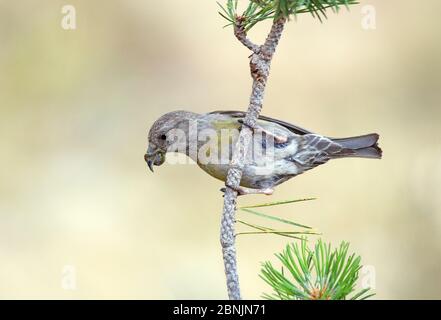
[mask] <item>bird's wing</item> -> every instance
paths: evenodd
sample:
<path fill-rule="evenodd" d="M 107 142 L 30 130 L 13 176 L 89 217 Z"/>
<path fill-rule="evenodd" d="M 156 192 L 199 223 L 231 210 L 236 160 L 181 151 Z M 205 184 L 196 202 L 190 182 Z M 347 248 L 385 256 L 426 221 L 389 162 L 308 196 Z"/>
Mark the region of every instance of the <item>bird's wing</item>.
<path fill-rule="evenodd" d="M 287 122 L 280 120 L 264 116 L 259 116 L 259 119 L 262 120 L 278 124 L 286 128 L 292 132 L 299 135 L 311 134 L 312 132 Z M 241 111 L 215 111 L 208 113 L 211 114 L 215 114 L 228 115 L 234 118 L 236 118 L 240 119 L 245 117 L 246 113 Z"/>

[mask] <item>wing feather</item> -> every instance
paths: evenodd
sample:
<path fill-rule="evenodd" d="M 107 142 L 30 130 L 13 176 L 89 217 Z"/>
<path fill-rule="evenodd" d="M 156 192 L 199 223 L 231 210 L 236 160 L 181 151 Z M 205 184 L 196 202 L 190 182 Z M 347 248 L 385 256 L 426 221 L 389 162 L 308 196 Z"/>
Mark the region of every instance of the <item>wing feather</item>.
<path fill-rule="evenodd" d="M 284 121 L 272 118 L 265 116 L 259 116 L 259 119 L 262 120 L 267 121 L 278 124 L 286 128 L 292 132 L 299 135 L 304 135 L 314 133 L 310 131 Z M 246 114 L 246 112 L 240 111 L 235 111 L 230 110 L 226 111 L 215 111 L 208 113 L 211 114 L 217 114 L 228 115 L 234 118 L 244 118 Z"/>

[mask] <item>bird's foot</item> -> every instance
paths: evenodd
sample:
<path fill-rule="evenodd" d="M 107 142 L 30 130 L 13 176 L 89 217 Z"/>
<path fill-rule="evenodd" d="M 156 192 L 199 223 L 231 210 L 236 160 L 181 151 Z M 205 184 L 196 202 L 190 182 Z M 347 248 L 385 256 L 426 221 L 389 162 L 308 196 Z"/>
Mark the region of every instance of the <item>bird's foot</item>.
<path fill-rule="evenodd" d="M 272 195 L 274 191 L 275 190 L 271 188 L 257 189 L 248 188 L 240 186 L 236 187 L 228 186 L 226 187 L 220 189 L 220 191 L 225 193 L 227 187 L 237 192 L 239 197 L 240 196 L 246 195 L 257 194 Z"/>
<path fill-rule="evenodd" d="M 287 142 L 288 141 L 288 137 L 284 136 L 280 136 L 273 133 L 265 129 L 260 126 L 256 125 L 254 126 L 250 126 L 247 124 L 241 119 L 239 119 L 238 122 L 250 128 L 255 133 L 261 132 L 266 134 L 267 136 L 271 136 L 277 144 L 282 144 Z"/>

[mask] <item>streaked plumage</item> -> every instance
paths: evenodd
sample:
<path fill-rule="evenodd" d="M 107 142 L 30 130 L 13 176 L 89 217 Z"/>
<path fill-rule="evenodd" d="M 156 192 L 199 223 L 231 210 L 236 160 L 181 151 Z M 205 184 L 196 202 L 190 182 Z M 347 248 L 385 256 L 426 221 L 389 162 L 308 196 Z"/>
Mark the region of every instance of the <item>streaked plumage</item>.
<path fill-rule="evenodd" d="M 376 133 L 362 136 L 342 139 L 337 139 L 325 137 L 283 121 L 261 116 L 258 122 L 259 127 L 278 136 L 286 137 L 287 142 L 275 143 L 273 148 L 269 148 L 268 143 L 274 142 L 265 134 L 253 134 L 253 147 L 247 155 L 247 163 L 244 169 L 240 186 L 256 189 L 264 189 L 271 188 L 291 178 L 326 162 L 331 159 L 348 157 L 381 158 L 381 149 L 376 145 L 379 137 Z M 244 118 L 245 113 L 238 111 L 217 111 L 205 114 L 200 114 L 184 111 L 175 111 L 167 114 L 158 119 L 153 125 L 149 133 L 149 147 L 145 158 L 149 165 L 161 165 L 164 161 L 164 155 L 170 146 L 169 133 L 171 129 L 181 129 L 188 135 L 188 121 L 196 120 L 198 133 L 204 132 L 205 128 L 214 130 L 220 139 L 223 129 L 240 129 L 241 125 L 240 120 Z M 229 167 L 228 161 L 222 164 L 215 163 L 211 164 L 204 164 L 186 148 L 184 152 L 195 160 L 202 169 L 214 177 L 224 181 Z M 231 159 L 232 148 L 238 139 L 235 134 L 229 142 L 229 154 Z M 260 149 L 264 152 L 256 157 L 252 155 L 254 150 Z M 197 145 L 198 150 L 203 147 L 206 141 L 199 141 Z M 208 154 L 212 151 L 207 149 Z"/>

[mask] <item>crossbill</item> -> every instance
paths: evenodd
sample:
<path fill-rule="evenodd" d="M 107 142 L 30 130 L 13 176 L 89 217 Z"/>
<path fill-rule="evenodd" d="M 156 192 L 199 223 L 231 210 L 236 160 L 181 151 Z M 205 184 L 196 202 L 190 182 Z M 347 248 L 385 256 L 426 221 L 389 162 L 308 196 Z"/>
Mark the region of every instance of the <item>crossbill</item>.
<path fill-rule="evenodd" d="M 381 159 L 382 151 L 378 145 L 379 135 L 375 133 L 346 138 L 332 138 L 320 135 L 287 122 L 260 115 L 256 125 L 252 127 L 253 133 L 251 147 L 246 155 L 240 187 L 235 189 L 240 195 L 253 193 L 272 194 L 274 187 L 304 172 L 327 162 L 332 159 L 337 159 L 351 157 Z M 148 147 L 144 158 L 152 172 L 154 166 L 159 166 L 166 162 L 166 153 L 177 152 L 189 156 L 199 167 L 210 175 L 225 182 L 230 165 L 233 149 L 237 141 L 241 127 L 244 123 L 245 113 L 238 111 L 217 111 L 203 114 L 199 114 L 187 111 L 174 111 L 164 115 L 154 122 L 148 134 Z"/>

